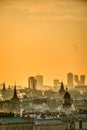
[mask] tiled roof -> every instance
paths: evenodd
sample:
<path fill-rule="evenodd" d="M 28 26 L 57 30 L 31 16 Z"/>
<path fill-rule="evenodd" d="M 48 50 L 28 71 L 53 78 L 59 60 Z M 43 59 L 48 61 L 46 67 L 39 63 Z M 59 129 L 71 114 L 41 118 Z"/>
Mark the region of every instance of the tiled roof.
<path fill-rule="evenodd" d="M 41 125 L 49 124 L 62 124 L 64 123 L 60 120 L 56 119 L 44 119 L 46 120 L 42 119 L 36 119 L 35 122 L 36 126 L 37 125 L 43 124 Z"/>
<path fill-rule="evenodd" d="M 15 124 L 28 123 L 29 121 L 25 119 L 19 118 L 15 117 L 17 118 L 12 118 L 14 117 L 10 118 L 0 118 L 0 124 Z"/>

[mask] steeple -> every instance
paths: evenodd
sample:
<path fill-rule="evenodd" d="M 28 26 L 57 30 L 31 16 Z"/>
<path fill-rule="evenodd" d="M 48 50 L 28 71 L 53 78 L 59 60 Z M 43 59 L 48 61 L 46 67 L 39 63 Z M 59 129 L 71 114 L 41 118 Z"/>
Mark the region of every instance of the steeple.
<path fill-rule="evenodd" d="M 61 88 L 59 89 L 66 91 L 64 89 L 64 85 L 62 81 L 61 84 Z"/>
<path fill-rule="evenodd" d="M 16 87 L 16 83 L 15 82 L 14 90 L 14 94 L 12 99 L 18 99 Z"/>
<path fill-rule="evenodd" d="M 7 93 L 5 83 L 4 81 L 2 88 L 2 96 L 3 100 L 6 100 L 7 98 Z"/>
<path fill-rule="evenodd" d="M 64 87 L 64 85 L 62 81 L 61 84 L 59 91 L 59 96 L 63 96 L 65 92 Z"/>
<path fill-rule="evenodd" d="M 2 90 L 5 91 L 6 91 L 5 83 L 4 81 Z"/>
<path fill-rule="evenodd" d="M 66 91 L 63 98 L 64 98 L 64 101 L 63 105 L 66 106 L 71 106 L 72 102 L 72 99 L 70 93 L 68 92 L 68 88 L 66 88 Z"/>

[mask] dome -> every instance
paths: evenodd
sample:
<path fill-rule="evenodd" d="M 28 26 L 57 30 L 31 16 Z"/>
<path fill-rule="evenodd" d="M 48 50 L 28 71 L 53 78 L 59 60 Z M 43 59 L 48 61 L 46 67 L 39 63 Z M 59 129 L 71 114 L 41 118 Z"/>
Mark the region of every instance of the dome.
<path fill-rule="evenodd" d="M 64 95 L 64 99 L 65 98 L 71 99 L 71 96 L 69 92 L 67 90 Z"/>

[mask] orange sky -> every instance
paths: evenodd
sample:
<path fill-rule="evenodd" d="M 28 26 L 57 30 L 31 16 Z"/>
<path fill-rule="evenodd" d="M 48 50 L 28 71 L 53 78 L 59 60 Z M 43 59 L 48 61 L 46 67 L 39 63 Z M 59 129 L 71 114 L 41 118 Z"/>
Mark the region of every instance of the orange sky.
<path fill-rule="evenodd" d="M 15 80 L 17 84 L 26 85 L 27 85 L 27 78 L 32 75 L 41 74 L 45 75 L 44 76 L 44 82 L 48 84 L 52 84 L 54 78 L 59 78 L 60 80 L 63 79 L 65 83 L 66 81 L 66 73 L 71 72 L 75 74 L 87 74 L 87 68 L 86 70 L 87 64 L 87 9 L 87 2 L 86 2 L 82 0 L 65 0 L 28 0 L 12 0 L 14 1 L 8 0 L 0 0 L 0 82 L 4 82 L 4 79 L 7 84 L 14 84 Z"/>

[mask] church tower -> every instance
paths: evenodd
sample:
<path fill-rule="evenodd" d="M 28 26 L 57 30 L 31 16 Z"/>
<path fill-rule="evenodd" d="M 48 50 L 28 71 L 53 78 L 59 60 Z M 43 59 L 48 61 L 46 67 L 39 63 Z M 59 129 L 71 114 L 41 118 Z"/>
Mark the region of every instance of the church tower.
<path fill-rule="evenodd" d="M 5 82 L 3 83 L 3 87 L 2 91 L 6 91 L 6 89 Z"/>
<path fill-rule="evenodd" d="M 13 98 L 11 99 L 18 99 L 16 87 L 16 86 L 15 84 L 14 91 Z"/>
<path fill-rule="evenodd" d="M 59 90 L 59 96 L 63 96 L 65 92 L 64 87 L 64 86 L 63 82 L 61 82 L 61 86 Z"/>
<path fill-rule="evenodd" d="M 6 89 L 5 82 L 3 83 L 2 94 L 3 100 L 6 100 L 7 98 L 6 93 Z"/>
<path fill-rule="evenodd" d="M 66 87 L 66 91 L 63 98 L 64 98 L 63 108 L 64 107 L 71 107 L 72 103 L 72 99 L 70 93 L 69 93 L 67 88 Z"/>
<path fill-rule="evenodd" d="M 14 91 L 13 98 L 11 100 L 12 105 L 11 110 L 13 113 L 17 115 L 18 114 L 20 114 L 20 101 L 17 95 L 16 85 L 16 83 L 14 87 Z"/>

